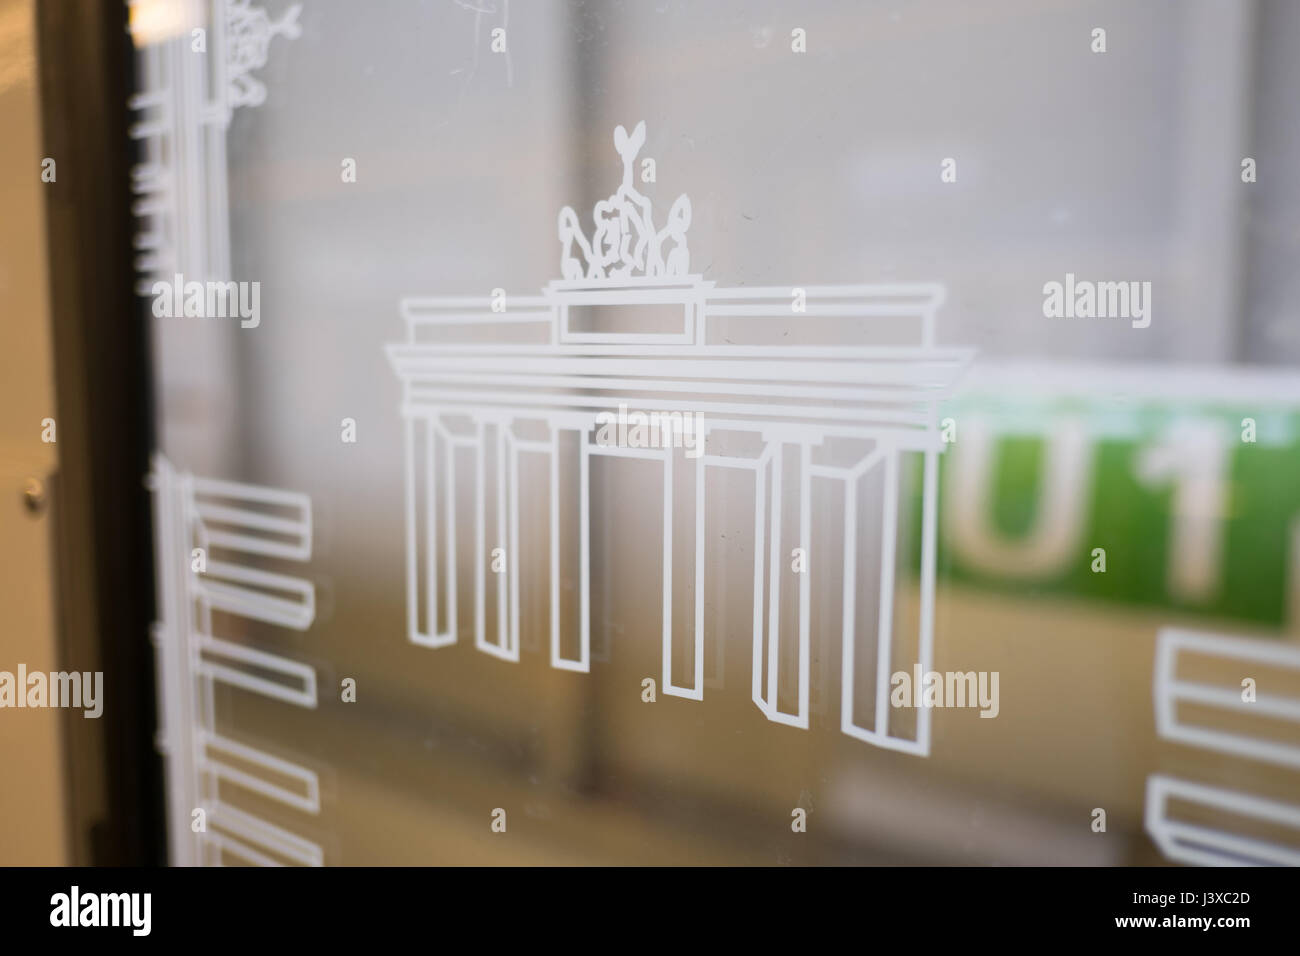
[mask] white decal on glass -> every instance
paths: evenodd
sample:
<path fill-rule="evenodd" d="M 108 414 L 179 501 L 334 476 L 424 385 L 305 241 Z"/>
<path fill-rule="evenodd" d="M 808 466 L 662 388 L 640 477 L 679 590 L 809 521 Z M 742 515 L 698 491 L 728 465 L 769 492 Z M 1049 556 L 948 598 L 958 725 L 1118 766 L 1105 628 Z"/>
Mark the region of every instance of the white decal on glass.
<path fill-rule="evenodd" d="M 407 297 L 400 302 L 408 339 L 386 349 L 402 385 L 405 438 L 407 616 L 409 640 L 435 649 L 457 642 L 462 620 L 472 620 L 476 648 L 510 662 L 520 657 L 520 457 L 537 455 L 549 465 L 549 553 L 550 657 L 553 667 L 586 672 L 592 663 L 590 461 L 596 455 L 657 461 L 662 469 L 662 688 L 666 694 L 701 700 L 704 694 L 705 468 L 738 469 L 751 475 L 755 488 L 751 698 L 768 719 L 801 728 L 809 727 L 812 579 L 820 570 L 808 565 L 814 479 L 837 481 L 844 496 L 841 730 L 881 747 L 928 755 L 931 710 L 917 710 L 914 735 L 890 727 L 890 678 L 895 669 L 932 669 L 937 457 L 944 449 L 936 411 L 972 352 L 934 345 L 934 321 L 946 290 L 933 282 L 816 286 L 720 287 L 689 270 L 690 199 L 680 195 L 661 224 L 634 180 L 646 126 L 613 136 L 623 175 L 617 191 L 595 205 L 590 236 L 569 206 L 559 213 L 560 277 L 532 296 Z M 922 499 L 918 573 L 920 601 L 916 654 L 900 661 L 892 643 L 903 456 L 920 459 Z M 674 587 L 692 595 L 693 612 L 678 615 L 694 662 L 691 681 L 674 681 Z M 875 652 L 862 660 L 855 647 L 858 589 L 877 591 Z M 618 428 L 636 416 L 676 439 L 664 442 L 600 441 L 601 427 Z M 790 709 L 777 706 L 782 648 L 798 646 Z M 602 328 L 596 318 L 642 310 L 661 319 L 649 328 Z M 875 687 L 873 716 L 861 724 L 855 712 L 855 677 L 868 673 Z M 458 570 L 472 536 L 473 607 L 458 604 Z M 862 544 L 879 546 L 878 570 L 861 586 L 857 564 Z M 772 321 L 798 327 L 798 345 L 772 344 Z M 561 628 L 561 601 L 576 601 L 576 635 Z M 561 506 L 577 508 L 576 542 L 561 529 Z M 857 531 L 869 508 L 879 540 L 860 543 Z M 879 485 L 879 496 L 864 501 L 859 486 L 868 474 Z M 474 509 L 461 513 L 456 502 L 467 478 Z M 473 476 L 463 475 L 458 458 L 473 460 Z M 577 581 L 570 599 L 561 579 Z"/>

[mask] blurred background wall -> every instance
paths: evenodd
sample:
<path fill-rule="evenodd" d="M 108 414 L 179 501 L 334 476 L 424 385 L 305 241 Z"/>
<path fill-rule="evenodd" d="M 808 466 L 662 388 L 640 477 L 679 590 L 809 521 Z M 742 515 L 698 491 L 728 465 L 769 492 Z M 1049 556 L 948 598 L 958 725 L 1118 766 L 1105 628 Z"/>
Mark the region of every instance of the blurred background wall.
<path fill-rule="evenodd" d="M 86 720 L 80 710 L 5 708 L 0 713 L 6 772 L 0 788 L 0 862 L 142 864 L 160 860 L 161 801 L 154 733 L 152 656 L 148 639 L 153 601 L 146 491 L 142 482 L 152 435 L 145 327 L 139 322 L 131 272 L 130 144 L 126 130 L 131 58 L 124 6 L 8 0 L 0 6 L 0 75 L 4 216 L 0 234 L 0 289 L 4 348 L 0 348 L 0 450 L 5 486 L 0 543 L 0 671 L 102 673 L 103 717 Z"/>
<path fill-rule="evenodd" d="M 43 420 L 56 415 L 41 165 L 42 157 L 34 8 L 29 0 L 6 0 L 0 7 L 0 124 L 7 145 L 0 153 L 0 206 L 6 213 L 0 236 L 0 308 L 5 334 L 0 356 L 0 482 L 0 621 L 0 669 L 14 672 L 21 661 L 33 670 L 57 670 L 56 583 L 55 539 L 48 505 L 58 464 L 57 443 L 42 442 Z M 56 865 L 70 861 L 61 717 L 57 710 L 5 710 L 0 721 L 0 766 L 5 767 L 5 783 L 0 788 L 0 861 L 10 865 Z"/>

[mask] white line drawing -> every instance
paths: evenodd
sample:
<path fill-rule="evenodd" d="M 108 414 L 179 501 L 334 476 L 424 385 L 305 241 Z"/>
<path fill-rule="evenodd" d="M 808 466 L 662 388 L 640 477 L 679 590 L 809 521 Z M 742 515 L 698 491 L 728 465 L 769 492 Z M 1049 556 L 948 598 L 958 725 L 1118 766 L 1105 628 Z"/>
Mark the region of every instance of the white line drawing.
<path fill-rule="evenodd" d="M 292 705 L 312 709 L 317 706 L 317 681 L 314 667 L 215 635 L 213 611 L 298 630 L 308 629 L 315 615 L 314 588 L 308 580 L 263 570 L 243 561 L 260 557 L 304 562 L 311 554 L 311 504 L 305 494 L 202 478 L 176 471 L 164 456 L 155 454 L 149 485 L 153 493 L 159 613 L 154 629 L 160 709 L 158 747 L 165 756 L 170 857 L 173 865 L 221 864 L 225 853 L 250 863 L 280 865 L 285 860 L 305 865 L 323 866 L 323 849 L 317 844 L 256 817 L 221 799 L 221 784 L 249 791 L 309 815 L 320 813 L 320 776 L 314 771 L 217 732 L 214 685 L 224 683 Z M 207 832 L 192 832 L 192 811 L 202 808 L 206 815 Z M 194 549 L 202 549 L 207 570 L 194 571 Z"/>
<path fill-rule="evenodd" d="M 650 278 L 687 275 L 689 258 L 685 234 L 690 225 L 691 209 L 689 198 L 684 194 L 678 197 L 670 211 L 667 224 L 660 232 L 654 228 L 652 202 L 636 190 L 632 166 L 646 138 L 645 124 L 641 121 L 630 136 L 622 125 L 615 129 L 614 143 L 623 163 L 622 182 L 613 195 L 596 203 L 593 212 L 595 231 L 589 243 L 583 233 L 576 214 L 570 206 L 562 207 L 559 218 L 559 237 L 562 245 L 561 276 L 566 280 L 624 279 L 637 274 Z M 581 252 L 585 266 L 572 255 L 575 242 Z M 664 243 L 671 239 L 673 244 L 665 258 Z"/>
<path fill-rule="evenodd" d="M 901 455 L 918 454 L 924 468 L 918 658 L 928 672 L 933 654 L 937 457 L 943 450 L 936 409 L 974 352 L 934 345 L 935 314 L 945 298 L 944 286 L 932 283 L 722 288 L 689 270 L 690 199 L 680 195 L 661 228 L 655 226 L 652 203 L 633 184 L 634 163 L 646 136 L 643 122 L 630 133 L 618 126 L 613 142 L 622 162 L 622 182 L 612 196 L 595 204 L 590 240 L 569 206 L 558 215 L 562 275 L 532 297 L 406 297 L 400 303 L 408 340 L 386 348 L 404 391 L 408 638 L 431 649 L 456 643 L 462 615 L 473 619 L 476 648 L 508 661 L 520 660 L 519 469 L 522 455 L 541 456 L 550 463 L 550 656 L 552 667 L 582 672 L 590 671 L 590 461 L 594 455 L 658 460 L 663 473 L 663 692 L 700 701 L 704 691 L 705 468 L 734 468 L 752 473 L 755 482 L 752 700 L 769 720 L 806 729 L 809 725 L 811 574 L 801 574 L 795 588 L 781 581 L 793 547 L 808 548 L 813 479 L 833 479 L 845 490 L 845 581 L 856 582 L 858 508 L 858 480 L 875 468 L 883 479 L 880 600 L 874 658 L 875 714 L 871 727 L 856 723 L 854 706 L 856 586 L 843 588 L 841 729 L 845 734 L 887 748 L 928 756 L 931 714 L 919 710 L 915 738 L 890 733 L 888 707 Z M 598 416 L 624 404 L 653 414 L 703 414 L 702 455 L 693 461 L 677 449 L 615 446 L 592 441 Z M 869 323 L 906 343 L 863 345 L 845 337 L 792 347 L 740 342 L 747 326 L 793 318 L 810 328 L 847 322 Z M 561 497 L 577 501 L 577 654 L 561 653 Z M 687 621 L 695 675 L 688 685 L 673 681 L 673 569 L 694 582 L 694 621 Z M 613 331 L 585 327 L 580 319 L 594 308 L 667 312 L 671 322 L 649 330 Z M 457 524 L 474 522 L 474 607 L 457 606 Z M 790 641 L 798 641 L 797 706 L 793 712 L 778 709 L 778 659 Z M 458 453 L 474 457 L 474 513 L 457 514 Z M 757 439 L 753 455 L 721 454 L 715 446 L 726 436 Z M 512 341 L 466 342 L 464 333 L 486 327 L 515 333 Z M 504 582 L 487 572 L 489 552 L 500 546 L 508 556 Z M 853 460 L 828 461 L 827 442 L 857 442 Z M 694 514 L 693 532 L 673 534 L 675 509 Z M 787 491 L 799 498 L 794 528 L 782 511 Z M 495 602 L 496 634 L 485 633 L 489 590 Z M 797 622 L 791 627 L 781 611 L 797 601 Z M 561 488 L 561 463 L 572 476 Z"/>
<path fill-rule="evenodd" d="M 1251 703 L 1243 700 L 1240 686 L 1179 678 L 1179 659 L 1185 655 L 1220 659 L 1236 666 L 1228 675 L 1233 682 L 1264 669 L 1300 671 L 1300 648 L 1256 639 L 1163 628 L 1157 638 L 1153 695 L 1158 737 L 1208 750 L 1300 770 L 1300 697 L 1272 692 L 1266 685 Z M 1300 836 L 1300 806 L 1159 774 L 1152 774 L 1146 784 L 1145 827 L 1167 858 L 1200 865 L 1300 865 L 1300 848 L 1173 818 L 1169 810 L 1170 800 L 1212 808 L 1232 817 L 1248 818 L 1294 829 Z M 1231 713 L 1248 713 L 1270 719 L 1275 724 L 1296 723 L 1296 743 L 1217 729 L 1179 715 L 1180 702 Z"/>
<path fill-rule="evenodd" d="M 130 29 L 137 52 L 137 91 L 129 100 L 129 107 L 139 115 L 129 134 L 140 143 L 140 162 L 132 168 L 133 212 L 141 226 L 135 240 L 138 294 L 147 295 L 154 281 L 180 274 L 195 280 L 225 280 L 229 275 L 229 218 L 226 132 L 235 108 L 260 106 L 267 94 L 264 84 L 251 72 L 265 65 L 273 37 L 295 38 L 302 32 L 297 20 L 302 4 L 294 4 L 275 22 L 250 0 L 211 0 L 211 4 L 130 0 Z M 203 50 L 196 50 L 194 33 L 203 30 Z"/>
<path fill-rule="evenodd" d="M 1166 629 L 1160 633 L 1157 644 L 1155 714 L 1158 736 L 1207 749 L 1300 769 L 1300 698 L 1260 690 L 1253 702 L 1243 701 L 1240 687 L 1182 680 L 1177 677 L 1177 660 L 1181 651 L 1230 660 L 1243 666 L 1242 676 L 1249 676 L 1250 662 L 1300 672 L 1300 649 L 1266 641 Z M 1296 742 L 1291 744 L 1200 726 L 1178 716 L 1178 705 L 1181 700 L 1204 706 L 1268 717 L 1296 724 Z"/>
<path fill-rule="evenodd" d="M 1213 808 L 1229 814 L 1286 826 L 1300 832 L 1300 807 L 1239 792 L 1156 774 L 1148 777 L 1145 804 L 1146 829 L 1167 858 L 1193 864 L 1214 866 L 1245 865 L 1300 866 L 1300 849 L 1244 836 L 1229 831 L 1174 819 L 1169 814 L 1168 802 L 1172 799 Z"/>

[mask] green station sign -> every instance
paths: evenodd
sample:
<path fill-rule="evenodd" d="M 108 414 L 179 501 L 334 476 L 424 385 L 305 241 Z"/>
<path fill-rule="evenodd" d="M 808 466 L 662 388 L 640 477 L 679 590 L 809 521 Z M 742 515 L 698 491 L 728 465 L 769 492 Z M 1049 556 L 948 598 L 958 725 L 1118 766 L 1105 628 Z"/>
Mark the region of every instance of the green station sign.
<path fill-rule="evenodd" d="M 950 442 L 940 460 L 939 578 L 1012 593 L 1063 596 L 1172 609 L 1281 627 L 1288 623 L 1300 569 L 1300 407 L 1254 401 L 1148 397 L 1110 400 L 1036 394 L 1018 399 L 1013 390 L 997 395 L 970 392 L 941 406 Z M 919 468 L 912 481 L 913 527 L 919 530 Z"/>

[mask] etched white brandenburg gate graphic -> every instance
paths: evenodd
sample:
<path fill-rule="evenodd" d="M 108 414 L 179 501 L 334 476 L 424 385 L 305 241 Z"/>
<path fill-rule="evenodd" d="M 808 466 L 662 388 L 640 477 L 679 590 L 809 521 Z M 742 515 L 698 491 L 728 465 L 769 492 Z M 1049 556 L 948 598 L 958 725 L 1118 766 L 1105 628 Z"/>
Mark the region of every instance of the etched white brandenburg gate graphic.
<path fill-rule="evenodd" d="M 457 642 L 462 622 L 472 618 L 476 648 L 506 660 L 519 661 L 522 575 L 549 575 L 550 656 L 553 667 L 588 672 L 591 661 L 591 457 L 618 456 L 659 461 L 662 470 L 662 524 L 662 690 L 699 701 L 704 695 L 706 469 L 739 469 L 753 476 L 752 700 L 771 721 L 808 728 L 813 580 L 818 568 L 792 574 L 792 554 L 809 549 L 816 478 L 841 484 L 844 504 L 843 582 L 841 664 L 841 728 L 846 735 L 923 756 L 929 750 L 929 710 L 917 711 L 914 737 L 890 726 L 888 681 L 895 667 L 930 671 L 933 640 L 937 458 L 943 447 L 935 409 L 971 352 L 934 346 L 934 319 L 945 292 L 938 284 L 723 287 L 690 272 L 687 238 L 692 206 L 684 194 L 675 201 L 662 228 L 632 178 L 646 129 L 640 123 L 630 135 L 620 126 L 613 139 L 622 161 L 622 185 L 593 209 L 594 231 L 588 239 L 571 207 L 560 210 L 561 276 L 535 296 L 410 297 L 400 303 L 409 336 L 386 350 L 403 386 L 406 456 L 407 615 L 410 641 L 436 649 Z M 915 655 L 899 661 L 892 640 L 901 460 L 916 455 L 923 470 L 919 572 L 920 610 Z M 520 478 L 525 459 L 535 474 L 549 472 L 549 560 L 521 562 L 521 492 L 535 492 L 541 482 Z M 611 418 L 632 408 L 674 442 L 608 442 Z M 859 593 L 878 589 L 875 653 L 855 656 Z M 874 720 L 859 724 L 854 705 L 856 674 L 874 675 Z M 458 602 L 458 554 L 473 548 L 474 606 Z M 858 565 L 862 546 L 879 546 L 879 573 L 864 584 Z M 878 541 L 859 541 L 860 509 L 878 508 Z M 692 678 L 675 681 L 674 637 L 693 660 Z M 794 662 L 785 668 L 785 709 L 778 705 L 779 662 Z M 468 479 L 473 508 L 463 509 L 456 488 Z M 873 497 L 860 495 L 863 476 L 872 476 Z"/>

